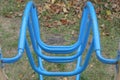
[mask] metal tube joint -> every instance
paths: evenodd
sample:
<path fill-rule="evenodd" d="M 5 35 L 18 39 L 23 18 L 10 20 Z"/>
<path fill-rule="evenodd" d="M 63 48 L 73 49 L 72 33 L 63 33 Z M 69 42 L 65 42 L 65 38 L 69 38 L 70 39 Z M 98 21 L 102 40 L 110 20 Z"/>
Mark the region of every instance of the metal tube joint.
<path fill-rule="evenodd" d="M 4 66 L 3 62 L 2 61 L 2 51 L 0 47 L 0 68 L 3 68 Z"/>

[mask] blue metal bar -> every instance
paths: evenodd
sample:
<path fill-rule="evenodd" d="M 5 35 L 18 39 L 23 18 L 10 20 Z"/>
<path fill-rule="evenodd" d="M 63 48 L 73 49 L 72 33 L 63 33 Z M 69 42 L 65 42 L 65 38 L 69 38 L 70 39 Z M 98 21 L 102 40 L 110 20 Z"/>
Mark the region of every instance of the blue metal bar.
<path fill-rule="evenodd" d="M 92 54 L 93 50 L 95 50 L 98 61 L 99 60 L 104 63 L 109 64 L 115 64 L 118 60 L 118 58 L 112 59 L 108 59 L 102 56 L 101 51 L 100 42 L 100 38 L 98 28 L 98 26 L 96 14 L 93 6 L 91 2 L 89 1 L 87 2 L 85 7 L 84 8 L 83 12 L 82 17 L 80 28 L 80 33 L 77 41 L 75 44 L 68 46 L 54 46 L 48 45 L 43 42 L 40 37 L 39 24 L 37 12 L 36 8 L 33 2 L 31 1 L 29 1 L 25 9 L 24 13 L 20 30 L 18 47 L 18 51 L 17 55 L 11 58 L 5 58 L 0 55 L 0 63 L 12 63 L 18 61 L 22 56 L 25 48 L 25 50 L 32 68 L 39 74 L 40 80 L 43 80 L 43 75 L 50 76 L 71 76 L 76 75 L 76 80 L 79 80 L 80 78 L 80 73 L 84 71 L 87 67 Z M 44 69 L 42 62 L 42 58 L 43 59 L 50 62 L 59 63 L 74 62 L 72 61 L 77 60 L 77 64 L 75 70 L 68 72 L 48 72 L 48 71 Z M 33 48 L 38 58 L 38 66 L 36 66 L 34 60 L 32 56 L 32 54 L 29 48 L 29 45 L 27 41 L 26 32 L 28 28 L 30 36 L 30 37 Z M 91 30 L 93 35 L 93 39 L 92 42 L 87 53 L 86 57 L 84 61 L 84 64 L 81 64 L 81 58 L 84 51 L 86 47 L 90 33 Z M 43 54 L 41 50 L 43 50 L 50 53 L 59 54 L 65 54 L 70 53 L 74 51 L 78 51 L 77 52 L 75 55 L 69 56 L 47 56 Z"/>
<path fill-rule="evenodd" d="M 28 29 L 29 29 L 30 35 L 31 36 L 31 42 L 32 42 L 32 44 L 35 51 L 38 56 L 42 57 L 42 58 L 51 61 L 51 62 L 65 62 L 65 61 L 62 60 L 68 60 L 66 62 L 70 62 L 72 61 L 81 55 L 81 53 L 83 53 L 84 50 L 85 49 L 86 43 L 88 39 L 88 35 L 90 30 L 90 27 L 87 29 L 88 31 L 87 31 L 87 34 L 86 33 L 84 38 L 84 42 L 81 42 L 84 43 L 82 46 L 84 46 L 83 49 L 81 49 L 81 51 L 79 50 L 79 52 L 76 55 L 70 56 L 69 57 L 57 57 L 55 56 L 55 57 L 46 56 L 42 54 L 41 51 L 37 49 L 38 47 L 36 42 L 37 40 L 36 40 L 36 37 L 34 36 L 35 35 L 35 33 L 34 34 L 35 30 L 34 31 L 32 30 L 32 23 L 30 23 L 30 21 L 32 22 L 35 21 L 34 16 L 36 16 L 34 15 L 34 16 L 32 16 L 33 18 L 32 18 L 32 21 L 31 20 L 29 20 L 29 23 L 28 26 L 30 27 Z M 84 15 L 83 18 L 84 20 L 87 20 L 86 17 L 88 14 L 87 10 L 85 10 L 83 11 Z M 82 21 L 82 23 L 85 23 L 86 21 Z M 86 26 L 83 24 L 81 26 Z M 35 23 L 33 23 L 34 26 L 35 26 Z M 85 13 L 86 11 L 87 13 Z M 81 35 L 83 34 L 81 33 Z M 53 60 L 51 61 L 51 59 Z M 87 25 L 90 26 L 90 25 Z M 35 12 L 35 11 L 34 11 Z M 33 13 L 32 14 L 33 14 Z M 90 24 L 90 23 L 89 23 Z M 83 32 L 83 31 L 82 32 Z M 37 34 L 37 33 L 36 33 Z M 82 39 L 82 38 L 81 38 Z M 71 60 L 70 60 L 71 59 Z M 69 61 L 68 61 L 69 60 Z"/>
<path fill-rule="evenodd" d="M 27 5 L 25 9 L 23 17 L 21 27 L 20 32 L 19 36 L 20 34 L 19 38 L 18 51 L 17 55 L 11 58 L 1 58 L 1 62 L 4 63 L 12 63 L 17 61 L 21 58 L 24 51 L 25 40 L 26 34 L 26 28 L 28 20 L 29 13 L 32 5 L 33 5 L 33 3 L 31 0 Z"/>
<path fill-rule="evenodd" d="M 100 38 L 98 28 L 98 26 L 96 14 L 93 6 L 91 2 L 88 1 L 86 5 L 86 7 L 88 7 L 90 14 L 90 16 L 92 20 L 93 31 L 94 41 L 94 46 L 96 53 L 98 59 L 102 62 L 108 64 L 115 64 L 117 61 L 116 57 L 115 59 L 108 59 L 102 56 L 101 52 L 100 43 Z"/>
<path fill-rule="evenodd" d="M 92 21 L 92 27 L 94 39 L 94 42 L 95 50 L 99 50 L 100 48 L 100 41 L 99 30 L 98 32 L 99 28 L 98 30 L 98 24 L 96 14 L 93 6 L 91 2 L 89 0 L 86 4 L 87 9 L 88 8 L 90 15 L 90 17 Z"/>
<path fill-rule="evenodd" d="M 74 44 L 70 46 L 52 46 L 45 44 L 40 38 L 40 37 L 39 33 L 40 35 L 39 30 L 39 22 L 37 16 L 36 8 L 34 7 L 33 6 L 31 11 L 32 15 L 32 19 L 34 27 L 34 29 L 36 40 L 40 47 L 47 52 L 52 53 L 68 53 L 72 52 L 78 48 L 80 44 L 79 42 L 81 41 L 78 39 L 78 41 Z"/>
<path fill-rule="evenodd" d="M 0 68 L 3 68 L 4 66 L 1 59 L 3 58 L 2 53 L 1 47 L 0 49 Z"/>
<path fill-rule="evenodd" d="M 118 60 L 116 59 L 118 58 L 112 59 L 108 59 L 103 57 L 101 54 L 100 50 L 96 50 L 96 55 L 98 60 L 106 64 L 116 64 Z"/>
<path fill-rule="evenodd" d="M 42 62 L 42 60 L 39 56 L 38 59 L 38 65 L 39 69 L 44 70 Z M 40 80 L 43 80 L 44 79 L 43 76 L 44 75 L 38 74 Z"/>
<path fill-rule="evenodd" d="M 42 54 L 40 49 L 38 45 L 37 47 L 37 45 L 34 34 L 32 29 L 32 25 L 29 19 L 28 24 L 29 28 L 27 29 L 29 29 L 31 41 L 34 49 L 37 55 L 43 58 L 43 59 L 50 60 L 54 60 L 54 61 L 58 60 L 62 60 L 63 61 L 64 60 L 75 59 L 75 57 L 78 57 L 82 52 L 81 53 L 80 48 L 78 50 L 80 51 L 76 54 L 78 55 L 75 55 L 71 57 L 72 56 L 68 57 L 55 57 L 57 56 L 54 57 L 46 56 Z"/>
<path fill-rule="evenodd" d="M 81 67 L 82 60 L 82 56 L 81 55 L 78 59 L 76 67 L 78 69 L 80 67 Z M 76 80 L 80 80 L 80 78 L 81 74 L 77 74 L 76 76 Z"/>
<path fill-rule="evenodd" d="M 19 53 L 15 56 L 11 58 L 4 58 L 2 57 L 1 59 L 2 63 L 12 63 L 16 62 L 21 58 L 23 54 L 23 50 L 21 49 L 19 49 L 18 52 Z"/>
<path fill-rule="evenodd" d="M 90 47 L 86 56 L 86 58 L 83 65 L 77 69 L 73 70 L 75 71 L 65 72 L 54 72 L 42 71 L 37 67 L 35 66 L 34 61 L 34 60 L 30 51 L 29 46 L 27 41 L 26 40 L 26 45 L 25 46 L 27 55 L 32 68 L 33 68 L 33 71 L 34 69 L 37 73 L 48 76 L 71 76 L 79 74 L 85 70 L 87 66 L 91 56 L 93 49 L 93 40 Z"/>
<path fill-rule="evenodd" d="M 26 31 L 27 26 L 30 13 L 31 7 L 33 6 L 33 2 L 31 0 L 26 6 L 22 20 L 22 24 L 21 25 L 19 37 L 18 49 L 23 49 L 24 50 L 25 45 Z"/>
<path fill-rule="evenodd" d="M 32 25 L 29 19 L 28 24 L 29 28 L 28 29 L 30 33 L 30 36 L 33 47 L 35 51 L 38 56 L 43 57 L 41 58 L 51 61 L 49 60 L 55 61 L 59 60 L 64 61 L 62 60 L 67 60 L 74 59 L 72 61 L 76 58 L 74 57 L 78 57 L 82 52 L 81 53 L 79 48 L 78 50 L 80 51 L 76 54 L 78 55 L 75 55 L 71 57 L 72 56 L 68 57 L 58 57 L 54 56 L 54 57 L 47 56 L 41 53 L 41 50 L 35 41 L 36 41 L 35 38 L 32 28 Z"/>
<path fill-rule="evenodd" d="M 42 60 L 39 56 L 38 59 L 39 63 L 37 64 L 39 64 L 39 68 L 42 70 L 46 71 L 43 66 L 42 61 Z M 80 56 L 77 60 L 76 70 L 77 68 L 78 70 L 80 66 L 82 61 L 82 56 Z M 80 74 L 77 74 L 76 76 L 76 80 L 80 80 Z M 40 80 L 43 80 L 43 75 L 39 74 L 38 74 L 40 78 Z"/>

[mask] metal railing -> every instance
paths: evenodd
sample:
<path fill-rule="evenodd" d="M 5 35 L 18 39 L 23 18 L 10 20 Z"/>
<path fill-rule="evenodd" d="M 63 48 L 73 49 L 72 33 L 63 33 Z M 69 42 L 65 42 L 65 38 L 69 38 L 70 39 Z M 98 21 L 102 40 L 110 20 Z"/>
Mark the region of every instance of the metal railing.
<path fill-rule="evenodd" d="M 87 67 L 89 63 L 89 61 L 94 50 L 95 53 L 96 51 L 96 55 L 99 61 L 100 61 L 107 64 L 115 64 L 119 61 L 118 60 L 117 58 L 113 59 L 108 59 L 103 57 L 101 53 L 100 43 L 100 39 L 98 27 L 97 19 L 95 11 L 93 6 L 91 2 L 88 1 L 85 6 L 83 10 L 81 22 L 80 29 L 80 33 L 77 41 L 75 44 L 68 46 L 54 46 L 48 45 L 43 42 L 40 37 L 40 27 L 38 19 L 37 11 L 33 1 L 29 1 L 26 6 L 25 10 L 24 11 L 23 17 L 21 25 L 19 39 L 18 50 L 18 54 L 15 56 L 11 58 L 5 58 L 0 55 L 0 63 L 1 65 L 5 63 L 13 63 L 19 60 L 22 56 L 24 52 L 25 49 L 28 57 L 28 59 L 34 71 L 35 71 L 39 74 L 40 78 L 40 80 L 43 80 L 43 75 L 48 76 L 70 76 L 77 75 L 76 80 L 80 80 L 80 73 L 82 73 Z M 52 72 L 48 71 L 44 68 L 42 63 L 42 59 L 48 61 L 48 62 L 59 63 L 65 63 L 72 62 L 76 60 L 77 60 L 76 68 L 72 71 L 66 72 Z M 26 35 L 27 30 L 28 30 L 33 48 L 38 58 L 39 64 L 40 65 L 36 66 L 30 49 L 29 46 Z M 81 64 L 82 56 L 83 53 L 87 45 L 87 44 L 89 37 L 91 31 L 92 33 L 92 40 L 87 53 L 83 64 Z M 43 50 L 51 54 L 69 54 L 77 50 L 77 53 L 71 56 L 48 56 L 42 53 L 42 49 Z"/>

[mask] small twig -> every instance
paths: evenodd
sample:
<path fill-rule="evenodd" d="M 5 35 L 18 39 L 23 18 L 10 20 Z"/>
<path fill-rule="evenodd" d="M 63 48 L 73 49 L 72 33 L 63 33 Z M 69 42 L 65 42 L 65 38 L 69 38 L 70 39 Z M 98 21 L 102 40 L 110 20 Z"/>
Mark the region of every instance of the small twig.
<path fill-rule="evenodd" d="M 0 80 L 8 80 L 8 76 L 6 74 L 3 67 L 2 69 L 1 67 L 0 72 Z"/>
<path fill-rule="evenodd" d="M 6 73 L 5 72 L 4 67 L 2 70 L 3 74 L 7 80 L 8 80 L 8 77 Z"/>

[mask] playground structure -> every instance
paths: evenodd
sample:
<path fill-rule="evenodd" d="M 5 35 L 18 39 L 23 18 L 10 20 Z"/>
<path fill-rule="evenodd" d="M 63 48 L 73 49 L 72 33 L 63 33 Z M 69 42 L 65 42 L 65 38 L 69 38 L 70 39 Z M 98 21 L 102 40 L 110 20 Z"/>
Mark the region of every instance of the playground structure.
<path fill-rule="evenodd" d="M 98 28 L 98 26 L 96 14 L 93 6 L 91 2 L 88 1 L 85 6 L 83 10 L 81 22 L 80 29 L 80 31 L 77 42 L 75 44 L 68 46 L 54 46 L 48 45 L 43 42 L 40 37 L 40 27 L 38 19 L 37 11 L 34 3 L 32 2 L 34 1 L 29 1 L 24 11 L 22 22 L 20 30 L 19 40 L 18 47 L 18 51 L 17 55 L 11 58 L 5 58 L 2 56 L 2 52 L 0 52 L 0 65 L 3 66 L 3 64 L 8 63 L 13 63 L 19 60 L 22 56 L 24 52 L 25 49 L 26 51 L 26 53 L 31 66 L 34 71 L 37 72 L 40 78 L 40 80 L 44 80 L 44 75 L 47 76 L 72 76 L 76 75 L 76 80 L 80 80 L 80 75 L 87 67 L 93 51 L 95 52 L 98 60 L 106 64 L 115 64 L 118 68 L 120 64 L 119 59 L 120 61 L 120 50 L 118 50 L 118 55 L 116 58 L 112 59 L 108 59 L 103 57 L 101 51 L 100 42 L 100 38 Z M 42 60 L 44 60 L 53 63 L 66 63 L 73 62 L 77 60 L 76 68 L 72 71 L 66 72 L 52 72 L 48 71 L 43 67 Z M 33 49 L 38 58 L 38 62 L 39 62 L 38 66 L 36 66 L 32 55 L 28 41 L 26 35 L 27 29 L 29 32 L 31 41 Z M 83 64 L 81 64 L 82 59 L 82 55 L 87 45 L 88 39 L 89 39 L 89 35 L 92 35 L 92 40 L 87 52 L 86 57 Z M 42 50 L 51 54 L 69 54 L 75 51 L 77 51 L 77 53 L 71 56 L 48 56 L 42 53 Z M 119 69 L 118 72 L 119 74 Z"/>

